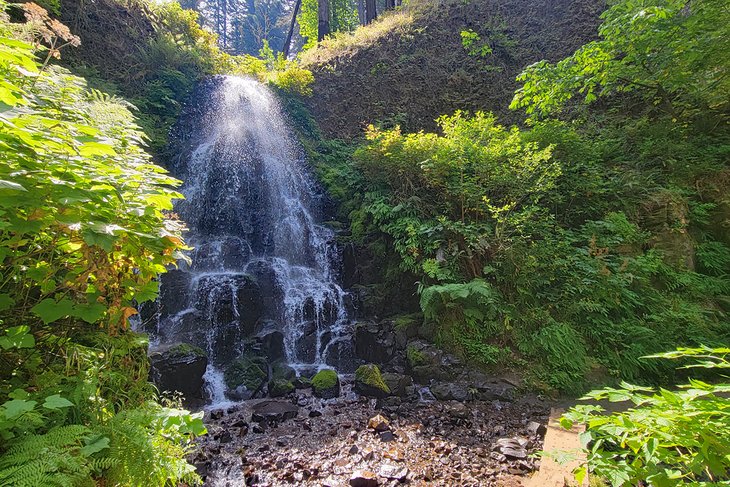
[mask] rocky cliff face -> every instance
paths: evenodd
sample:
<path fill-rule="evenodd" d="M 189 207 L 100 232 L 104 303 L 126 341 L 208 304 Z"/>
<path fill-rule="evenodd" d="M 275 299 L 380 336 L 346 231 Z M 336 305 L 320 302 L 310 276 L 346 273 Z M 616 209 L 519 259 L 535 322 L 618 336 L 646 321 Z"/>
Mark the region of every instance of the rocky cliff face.
<path fill-rule="evenodd" d="M 515 78 L 524 67 L 541 59 L 560 60 L 595 36 L 600 14 L 605 7 L 604 0 L 503 0 L 481 1 L 443 0 L 416 7 L 411 19 L 368 45 L 352 49 L 333 49 L 308 56 L 309 67 L 315 74 L 314 96 L 308 101 L 309 107 L 325 133 L 332 137 L 348 138 L 361 135 L 365 124 L 379 121 L 388 124 L 399 124 L 407 131 L 435 129 L 434 118 L 458 110 L 495 111 L 504 122 L 516 122 L 518 114 L 509 111 L 507 107 L 517 86 Z M 479 37 L 470 46 L 464 47 L 461 31 L 472 31 Z M 487 45 L 491 53 L 480 49 Z"/>

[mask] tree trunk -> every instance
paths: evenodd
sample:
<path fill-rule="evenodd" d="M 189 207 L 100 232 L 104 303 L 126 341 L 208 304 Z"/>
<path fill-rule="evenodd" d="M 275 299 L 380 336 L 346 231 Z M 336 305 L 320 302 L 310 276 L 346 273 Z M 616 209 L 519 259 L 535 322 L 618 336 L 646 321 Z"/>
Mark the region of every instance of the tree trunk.
<path fill-rule="evenodd" d="M 318 41 L 322 41 L 330 32 L 330 21 L 329 0 L 318 0 Z"/>
<path fill-rule="evenodd" d="M 357 7 L 359 24 L 361 25 L 365 25 L 366 23 L 365 4 L 365 0 L 357 0 Z"/>
<path fill-rule="evenodd" d="M 376 19 L 377 15 L 376 4 L 376 0 L 365 0 L 366 12 L 366 24 L 370 24 L 374 20 Z"/>
<path fill-rule="evenodd" d="M 390 10 L 395 8 L 396 4 L 396 0 L 385 0 L 385 10 Z"/>
<path fill-rule="evenodd" d="M 288 59 L 290 51 L 290 46 L 296 21 L 297 15 L 301 5 L 301 0 L 297 0 L 294 7 L 291 21 L 290 25 L 285 41 L 283 51 L 285 59 Z"/>

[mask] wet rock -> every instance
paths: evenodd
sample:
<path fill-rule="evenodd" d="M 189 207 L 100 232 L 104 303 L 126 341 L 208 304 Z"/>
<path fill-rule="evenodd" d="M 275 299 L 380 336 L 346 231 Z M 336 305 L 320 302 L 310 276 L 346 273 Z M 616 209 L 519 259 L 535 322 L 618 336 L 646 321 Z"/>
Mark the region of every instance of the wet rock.
<path fill-rule="evenodd" d="M 392 330 L 392 324 L 389 322 L 384 322 L 379 325 L 373 322 L 362 322 L 355 325 L 354 342 L 356 357 L 367 362 L 383 364 L 388 362 L 393 356 L 395 352 L 395 340 Z"/>
<path fill-rule="evenodd" d="M 379 434 L 379 439 L 383 442 L 391 442 L 396 440 L 397 438 L 395 434 L 391 431 L 384 431 Z"/>
<path fill-rule="evenodd" d="M 359 367 L 355 372 L 355 377 L 354 390 L 358 393 L 365 396 L 370 397 L 382 398 L 390 394 L 390 389 L 383 379 L 381 372 L 377 365 L 371 364 L 367 364 Z"/>
<path fill-rule="evenodd" d="M 413 380 L 410 376 L 403 374 L 384 372 L 382 375 L 383 380 L 390 390 L 391 394 L 400 397 L 407 397 L 409 390 L 409 388 L 413 386 Z"/>
<path fill-rule="evenodd" d="M 282 332 L 278 330 L 269 328 L 259 333 L 258 337 L 261 343 L 261 351 L 271 362 L 282 359 L 284 356 L 284 337 Z"/>
<path fill-rule="evenodd" d="M 403 401 L 400 397 L 394 396 L 390 396 L 378 400 L 377 405 L 378 408 L 386 412 L 393 413 L 397 412 Z"/>
<path fill-rule="evenodd" d="M 271 366 L 271 377 L 274 379 L 283 379 L 294 382 L 296 378 L 296 371 L 289 365 L 282 361 L 276 361 Z"/>
<path fill-rule="evenodd" d="M 189 272 L 177 269 L 172 269 L 160 276 L 160 293 L 158 301 L 158 308 L 161 317 L 172 316 L 189 307 L 191 275 Z"/>
<path fill-rule="evenodd" d="M 275 424 L 290 419 L 295 418 L 298 414 L 298 407 L 288 402 L 268 400 L 258 403 L 252 407 L 252 419 L 254 422 L 268 424 Z"/>
<path fill-rule="evenodd" d="M 264 357 L 248 354 L 244 354 L 228 366 L 224 372 L 224 380 L 228 388 L 227 395 L 233 399 L 249 399 L 254 397 L 262 390 L 268 379 L 268 364 Z"/>
<path fill-rule="evenodd" d="M 439 400 L 447 400 L 466 401 L 469 397 L 469 391 L 466 386 L 456 383 L 440 382 L 430 386 L 431 393 Z"/>
<path fill-rule="evenodd" d="M 384 464 L 379 468 L 378 473 L 379 476 L 384 478 L 396 480 L 404 482 L 407 478 L 409 471 L 407 468 L 401 466 L 389 464 Z"/>
<path fill-rule="evenodd" d="M 392 318 L 394 334 L 397 348 L 402 350 L 406 348 L 408 341 L 417 337 L 418 333 L 418 329 L 423 320 L 423 315 L 420 313 L 415 313 L 413 314 L 409 314 L 397 316 Z"/>
<path fill-rule="evenodd" d="M 367 427 L 376 431 L 377 432 L 382 432 L 388 430 L 390 427 L 390 423 L 388 419 L 383 416 L 378 414 L 368 420 Z"/>
<path fill-rule="evenodd" d="M 188 344 L 178 343 L 156 350 L 150 354 L 150 377 L 161 391 L 180 392 L 188 404 L 196 404 L 202 402 L 203 398 L 204 375 L 208 362 L 206 354 L 202 349 Z"/>
<path fill-rule="evenodd" d="M 366 470 L 360 470 L 354 472 L 350 478 L 349 483 L 350 487 L 377 487 L 379 484 L 377 477 L 373 472 Z"/>
<path fill-rule="evenodd" d="M 419 383 L 426 384 L 432 380 L 443 381 L 451 381 L 460 375 L 463 370 L 463 364 L 454 356 L 447 354 L 430 344 L 421 340 L 417 340 L 409 343 L 406 349 L 406 356 L 409 369 L 414 379 Z"/>
<path fill-rule="evenodd" d="M 312 379 L 313 392 L 315 396 L 325 399 L 331 399 L 339 396 L 340 392 L 340 383 L 338 375 L 334 370 L 329 369 L 324 369 L 316 373 Z"/>
<path fill-rule="evenodd" d="M 268 383 L 268 388 L 269 396 L 275 398 L 284 396 L 295 390 L 295 388 L 291 381 L 284 379 L 273 379 Z"/>
<path fill-rule="evenodd" d="M 485 380 L 470 380 L 470 388 L 476 391 L 475 396 L 476 399 L 484 401 L 492 401 L 496 400 L 505 401 L 514 401 L 516 388 L 512 383 L 499 379 L 487 379 Z"/>

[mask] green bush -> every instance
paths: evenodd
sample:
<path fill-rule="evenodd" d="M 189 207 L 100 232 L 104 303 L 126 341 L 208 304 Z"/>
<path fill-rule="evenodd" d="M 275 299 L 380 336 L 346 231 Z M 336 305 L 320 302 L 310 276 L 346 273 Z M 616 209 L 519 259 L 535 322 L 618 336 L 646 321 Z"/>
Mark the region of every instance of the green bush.
<path fill-rule="evenodd" d="M 569 430 L 575 422 L 587 424 L 587 431 L 579 436 L 587 455 L 587 463 L 576 470 L 576 476 L 580 482 L 587 472 L 607 480 L 614 487 L 643 484 L 662 486 L 693 485 L 699 486 L 720 485 L 730 480 L 730 415 L 729 383 L 712 383 L 690 379 L 689 383 L 678 386 L 678 390 L 656 389 L 621 383 L 620 388 L 607 388 L 590 392 L 582 400 L 607 400 L 613 402 L 629 402 L 631 407 L 623 412 L 607 413 L 600 405 L 576 405 L 561 418 L 561 424 Z M 695 359 L 686 367 L 717 372 L 713 379 L 728 379 L 721 373 L 730 368 L 730 349 L 702 347 L 654 355 L 646 358 L 683 359 Z"/>
<path fill-rule="evenodd" d="M 148 382 L 147 339 L 129 331 L 129 318 L 136 314 L 135 305 L 157 297 L 156 277 L 181 258 L 183 225 L 169 214 L 178 182 L 152 163 L 141 147 L 143 138 L 125 101 L 86 88 L 84 80 L 46 62 L 59 55 L 59 46 L 76 45 L 79 40 L 35 4 L 24 5 L 30 25 L 10 24 L 4 12 L 6 4 L 0 1 L 0 71 L 3 75 L 2 100 L 5 110 L 0 122 L 0 271 L 0 433 L 0 485 L 94 485 L 108 481 L 116 485 L 167 485 L 198 480 L 185 458 L 194 436 L 205 433 L 201 415 L 154 404 L 155 390 Z M 46 41 L 52 48 L 39 47 Z"/>

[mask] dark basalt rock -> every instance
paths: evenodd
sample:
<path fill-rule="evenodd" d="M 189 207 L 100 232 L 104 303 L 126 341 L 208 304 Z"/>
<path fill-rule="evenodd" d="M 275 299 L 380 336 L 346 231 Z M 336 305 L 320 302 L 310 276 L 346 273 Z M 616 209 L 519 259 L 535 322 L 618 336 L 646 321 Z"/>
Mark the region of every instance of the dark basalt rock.
<path fill-rule="evenodd" d="M 294 418 L 298 415 L 299 408 L 291 403 L 282 401 L 266 400 L 268 401 L 263 401 L 253 406 L 252 420 L 258 423 L 273 424 Z"/>
<path fill-rule="evenodd" d="M 406 397 L 408 394 L 410 389 L 413 385 L 413 380 L 410 376 L 403 374 L 384 372 L 382 375 L 383 380 L 388 386 L 392 395 L 400 397 Z"/>
<path fill-rule="evenodd" d="M 181 392 L 187 405 L 195 405 L 201 403 L 204 398 L 204 376 L 208 362 L 208 358 L 203 350 L 195 346 L 183 343 L 169 345 L 150 353 L 150 378 L 161 391 Z"/>
<path fill-rule="evenodd" d="M 356 357 L 366 362 L 381 364 L 387 363 L 393 356 L 395 352 L 395 338 L 392 331 L 392 323 L 387 321 L 379 324 L 372 322 L 362 322 L 355 325 L 354 345 Z"/>
<path fill-rule="evenodd" d="M 268 365 L 267 360 L 263 357 L 251 354 L 244 354 L 228 366 L 224 372 L 224 379 L 228 390 L 226 393 L 231 399 L 238 400 L 250 399 L 257 396 L 263 389 L 268 379 Z"/>
<path fill-rule="evenodd" d="M 467 401 L 470 397 L 469 390 L 465 385 L 445 382 L 439 382 L 430 386 L 430 390 L 436 399 L 443 400 Z"/>

